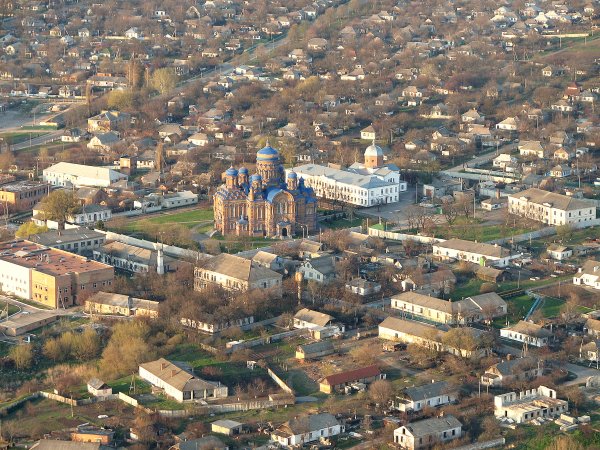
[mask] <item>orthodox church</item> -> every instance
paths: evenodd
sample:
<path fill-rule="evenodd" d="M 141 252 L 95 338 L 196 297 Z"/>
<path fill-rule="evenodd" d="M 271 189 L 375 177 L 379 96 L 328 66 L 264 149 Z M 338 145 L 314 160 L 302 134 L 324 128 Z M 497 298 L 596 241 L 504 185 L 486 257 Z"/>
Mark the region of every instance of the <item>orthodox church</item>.
<path fill-rule="evenodd" d="M 278 152 L 267 143 L 266 147 L 257 152 L 256 174 L 250 176 L 247 168 L 243 167 L 238 170 L 231 167 L 221 175 L 225 183 L 219 187 L 214 196 L 214 216 L 215 228 L 224 235 L 230 235 L 260 237 L 290 237 L 296 234 L 310 233 L 316 231 L 317 211 L 317 200 L 313 188 L 306 187 L 303 179 L 292 170 L 286 176 Z"/>

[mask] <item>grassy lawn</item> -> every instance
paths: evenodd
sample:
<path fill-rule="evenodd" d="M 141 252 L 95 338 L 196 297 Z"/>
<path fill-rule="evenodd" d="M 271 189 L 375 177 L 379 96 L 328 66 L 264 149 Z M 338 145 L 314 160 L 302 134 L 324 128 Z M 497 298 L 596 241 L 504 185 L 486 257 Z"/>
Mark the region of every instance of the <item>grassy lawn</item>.
<path fill-rule="evenodd" d="M 438 227 L 435 231 L 435 237 L 443 239 L 457 238 L 474 241 L 482 242 L 486 242 L 494 240 L 518 235 L 533 231 L 532 229 L 525 227 L 509 227 L 502 225 L 487 225 L 484 223 L 475 222 L 477 223 L 456 223 L 451 226 Z"/>
<path fill-rule="evenodd" d="M 197 209 L 178 212 L 167 212 L 156 215 L 145 216 L 128 221 L 124 226 L 119 228 L 118 231 L 129 233 L 139 232 L 144 233 L 144 224 L 149 223 L 157 225 L 174 224 L 181 224 L 191 229 L 199 225 L 208 230 L 212 229 L 212 226 L 214 217 L 212 208 L 208 209 Z M 107 225 L 110 227 L 110 223 Z"/>
<path fill-rule="evenodd" d="M 190 365 L 200 377 L 203 377 L 202 373 L 202 369 L 206 367 L 212 367 L 218 370 L 219 374 L 214 377 L 226 385 L 231 387 L 235 386 L 241 382 L 248 382 L 255 378 L 266 377 L 266 372 L 264 369 L 257 367 L 253 370 L 247 369 L 245 362 L 220 361 L 213 355 L 192 344 L 183 344 L 165 358 L 171 361 L 179 361 L 184 362 Z"/>
<path fill-rule="evenodd" d="M 132 381 L 132 376 L 127 376 L 106 383 L 113 388 L 113 393 L 121 392 L 130 395 L 130 388 Z M 145 394 L 151 392 L 151 385 L 137 376 L 135 376 L 135 394 Z"/>
<path fill-rule="evenodd" d="M 352 220 L 345 218 L 340 218 L 342 219 L 337 219 L 330 222 L 326 221 L 321 222 L 323 225 L 331 229 L 341 229 L 353 227 L 362 226 L 363 220 L 362 218 L 355 218 Z"/>
<path fill-rule="evenodd" d="M 232 253 L 232 254 L 247 250 L 268 246 L 281 241 L 269 238 L 251 238 L 245 237 L 241 239 L 237 240 L 232 237 L 224 237 L 219 235 L 212 238 L 219 241 L 221 252 Z"/>
<path fill-rule="evenodd" d="M 541 308 L 542 315 L 547 318 L 553 318 L 558 316 L 560 312 L 561 307 L 565 302 L 565 300 L 554 298 L 548 298 L 543 301 Z"/>
<path fill-rule="evenodd" d="M 493 325 L 497 328 L 502 328 L 506 326 L 507 319 L 512 324 L 513 324 L 522 319 L 530 309 L 534 302 L 533 298 L 526 294 L 523 294 L 506 300 L 508 307 L 508 313 L 507 317 L 501 317 L 494 320 Z"/>
<path fill-rule="evenodd" d="M 465 283 L 459 283 L 456 287 L 452 292 L 450 296 L 453 300 L 459 300 L 465 297 L 476 295 L 480 294 L 480 289 L 484 281 L 475 277 L 470 279 Z"/>
<path fill-rule="evenodd" d="M 0 134 L 0 138 L 10 142 L 11 144 L 15 144 L 23 142 L 29 140 L 31 134 L 31 139 L 48 134 L 47 132 L 37 132 L 33 131 L 31 132 L 9 132 Z"/>

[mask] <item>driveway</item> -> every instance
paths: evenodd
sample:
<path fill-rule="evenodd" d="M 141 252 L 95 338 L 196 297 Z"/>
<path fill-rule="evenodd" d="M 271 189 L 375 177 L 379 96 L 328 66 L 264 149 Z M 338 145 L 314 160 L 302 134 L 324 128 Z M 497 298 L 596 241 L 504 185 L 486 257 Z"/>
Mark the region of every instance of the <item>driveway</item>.
<path fill-rule="evenodd" d="M 588 378 L 592 376 L 600 376 L 600 371 L 592 367 L 586 367 L 570 363 L 566 363 L 565 367 L 568 371 L 574 373 L 578 377 L 575 379 L 567 382 L 563 384 L 567 386 L 585 384 Z"/>
<path fill-rule="evenodd" d="M 388 221 L 396 222 L 402 225 L 406 225 L 406 216 L 405 214 L 407 207 L 415 204 L 415 185 L 409 186 L 407 191 L 400 194 L 400 198 L 398 202 L 383 205 L 360 209 L 356 210 L 359 214 L 370 218 L 369 224 L 373 224 L 378 223 L 380 217 Z"/>

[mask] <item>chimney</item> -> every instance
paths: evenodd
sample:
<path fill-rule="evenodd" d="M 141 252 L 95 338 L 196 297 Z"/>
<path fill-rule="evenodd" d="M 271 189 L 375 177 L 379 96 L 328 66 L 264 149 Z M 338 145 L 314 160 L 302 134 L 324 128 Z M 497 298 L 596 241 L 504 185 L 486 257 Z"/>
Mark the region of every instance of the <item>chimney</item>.
<path fill-rule="evenodd" d="M 163 362 L 161 364 L 161 370 L 164 370 L 168 365 L 167 363 Z"/>
<path fill-rule="evenodd" d="M 174 377 L 177 373 L 178 372 L 177 369 L 172 369 L 171 372 L 171 376 Z"/>

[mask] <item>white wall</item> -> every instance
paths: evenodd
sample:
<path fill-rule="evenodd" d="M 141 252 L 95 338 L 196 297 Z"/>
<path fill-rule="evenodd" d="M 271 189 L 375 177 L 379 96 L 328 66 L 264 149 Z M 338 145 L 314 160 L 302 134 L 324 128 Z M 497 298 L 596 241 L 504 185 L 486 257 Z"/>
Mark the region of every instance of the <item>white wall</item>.
<path fill-rule="evenodd" d="M 20 266 L 6 261 L 0 260 L 0 280 L 2 291 L 15 295 L 22 298 L 29 299 L 31 298 L 31 272 L 29 268 Z"/>

